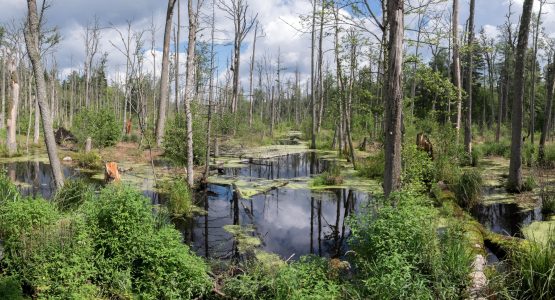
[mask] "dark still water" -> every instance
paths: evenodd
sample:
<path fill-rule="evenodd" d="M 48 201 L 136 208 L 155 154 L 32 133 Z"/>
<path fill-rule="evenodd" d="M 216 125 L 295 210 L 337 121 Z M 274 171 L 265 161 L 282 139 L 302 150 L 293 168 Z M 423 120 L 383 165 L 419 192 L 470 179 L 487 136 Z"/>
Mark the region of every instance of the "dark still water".
<path fill-rule="evenodd" d="M 315 254 L 323 256 L 342 256 L 346 250 L 346 241 L 350 233 L 345 219 L 360 210 L 361 206 L 369 202 L 369 194 L 346 189 L 338 189 L 317 192 L 306 189 L 290 189 L 286 187 L 273 190 L 265 194 L 255 196 L 250 199 L 237 199 L 230 187 L 210 185 L 208 193 L 198 205 L 204 208 L 209 214 L 193 219 L 192 230 L 188 231 L 187 238 L 197 253 L 204 256 L 218 258 L 230 258 L 237 255 L 237 247 L 232 234 L 222 228 L 226 225 L 239 225 L 255 229 L 248 234 L 261 240 L 260 249 L 277 254 L 284 258 L 288 258 L 294 255 L 294 259 L 307 254 Z"/>

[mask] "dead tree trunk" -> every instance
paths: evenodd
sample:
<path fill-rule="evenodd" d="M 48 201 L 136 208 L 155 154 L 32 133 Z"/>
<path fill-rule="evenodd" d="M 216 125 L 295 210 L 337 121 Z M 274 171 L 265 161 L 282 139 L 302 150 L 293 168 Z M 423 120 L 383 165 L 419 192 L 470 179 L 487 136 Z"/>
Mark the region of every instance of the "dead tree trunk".
<path fill-rule="evenodd" d="M 14 53 L 11 53 L 8 63 L 9 80 L 10 88 L 10 97 L 8 103 L 7 133 L 7 137 L 6 142 L 8 152 L 8 156 L 14 155 L 17 151 L 16 131 L 17 127 L 17 120 L 19 101 L 20 88 L 19 81 L 19 76 L 18 76 Z"/>
<path fill-rule="evenodd" d="M 392 192 L 400 188 L 401 162 L 401 141 L 402 103 L 402 74 L 403 52 L 404 22 L 404 0 L 387 0 L 387 10 L 389 30 L 388 53 L 388 62 L 386 89 L 385 97 L 384 101 L 385 105 L 385 162 L 383 187 L 386 198 Z"/>
<path fill-rule="evenodd" d="M 464 142 L 465 150 L 468 155 L 470 160 L 472 160 L 471 156 L 472 150 L 472 105 L 473 97 L 472 93 L 473 77 L 473 55 L 474 33 L 474 22 L 475 0 L 471 0 L 470 3 L 469 29 L 468 32 L 468 46 L 469 50 L 467 60 L 468 58 L 467 73 L 467 85 L 466 89 L 467 95 L 466 110 L 466 114 L 464 128 Z"/>
<path fill-rule="evenodd" d="M 55 183 L 58 188 L 62 187 L 64 183 L 64 179 L 59 158 L 58 158 L 52 123 L 48 106 L 46 102 L 46 86 L 44 76 L 44 69 L 41 60 L 39 40 L 39 36 L 40 32 L 39 23 L 37 12 L 36 0 L 28 0 L 28 13 L 26 26 L 24 34 L 28 54 L 33 66 L 35 81 L 37 89 L 37 99 L 42 118 L 44 137 Z"/>
<path fill-rule="evenodd" d="M 177 0 L 168 0 L 168 5 L 166 15 L 163 50 L 162 57 L 161 82 L 160 85 L 160 96 L 157 122 L 156 129 L 156 143 L 159 148 L 162 144 L 164 135 L 166 116 L 166 111 L 169 93 L 169 50 L 174 6 Z"/>
<path fill-rule="evenodd" d="M 459 0 L 453 0 L 453 19 L 452 23 L 453 53 L 453 74 L 454 84 L 457 89 L 457 112 L 456 121 L 457 141 L 460 132 L 462 117 L 462 91 L 460 65 L 459 43 L 458 40 L 458 31 L 459 9 Z"/>

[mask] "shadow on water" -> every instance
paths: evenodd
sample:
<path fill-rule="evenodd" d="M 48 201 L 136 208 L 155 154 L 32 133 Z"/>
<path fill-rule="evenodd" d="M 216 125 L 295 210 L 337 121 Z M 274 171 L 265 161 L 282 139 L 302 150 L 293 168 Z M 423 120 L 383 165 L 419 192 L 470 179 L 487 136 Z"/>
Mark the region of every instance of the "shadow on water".
<path fill-rule="evenodd" d="M 284 258 L 296 259 L 305 254 L 313 254 L 331 257 L 342 256 L 347 250 L 347 238 L 351 235 L 345 220 L 370 201 L 370 194 L 347 189 L 335 189 L 323 191 L 314 191 L 304 188 L 288 188 L 287 186 L 254 196 L 250 199 L 239 199 L 231 186 L 208 184 L 206 191 L 197 195 L 197 205 L 208 213 L 186 220 L 178 220 L 173 223 L 183 232 L 185 239 L 199 255 L 217 258 L 233 258 L 237 256 L 237 242 L 232 234 L 222 228 L 226 225 L 250 226 L 254 229 L 250 234 L 261 241 L 260 249 L 277 254 Z M 289 178 L 303 178 L 320 173 L 327 169 L 335 161 L 318 158 L 316 153 L 309 152 L 297 154 L 291 154 L 264 160 L 250 160 L 243 168 L 225 169 L 225 176 L 240 177 L 245 180 Z M 24 161 L 2 164 L 8 175 L 19 188 L 22 194 L 27 196 L 41 196 L 49 200 L 55 193 L 55 186 L 50 165 L 40 161 Z M 153 178 L 138 177 L 133 181 L 138 183 L 145 196 L 151 199 L 154 205 L 165 203 L 164 196 L 155 191 Z M 91 178 L 90 174 L 85 173 L 67 166 L 62 166 L 65 178 Z M 125 176 L 135 176 L 129 173 Z"/>
<path fill-rule="evenodd" d="M 245 166 L 237 168 L 223 168 L 223 175 L 235 177 L 246 177 L 270 179 L 276 179 L 281 178 L 286 179 L 309 176 L 313 174 L 318 174 L 326 170 L 334 162 L 331 160 L 326 160 L 319 158 L 317 154 L 312 152 L 299 153 L 289 154 L 268 159 L 254 159 L 252 158 L 245 162 Z"/>
<path fill-rule="evenodd" d="M 350 232 L 345 222 L 347 217 L 357 212 L 369 199 L 368 194 L 346 189 L 337 189 L 321 192 L 316 192 L 305 189 L 290 189 L 286 187 L 274 190 L 267 193 L 255 196 L 250 199 L 238 199 L 230 186 L 209 185 L 204 196 L 198 205 L 207 211 L 207 215 L 195 217 L 192 221 L 192 230 L 184 229 L 188 240 L 197 253 L 206 257 L 223 258 L 230 258 L 236 255 L 235 242 L 232 234 L 222 228 L 226 225 L 252 226 L 254 230 L 251 235 L 260 239 L 261 243 L 260 249 L 280 255 L 283 258 L 296 257 L 308 254 L 333 257 L 342 256 L 346 250 L 346 241 Z"/>
<path fill-rule="evenodd" d="M 50 164 L 38 160 L 36 161 L 26 161 L 6 163 L 1 165 L 1 167 L 7 175 L 17 186 L 23 196 L 31 196 L 35 197 L 40 196 L 46 199 L 50 199 L 54 195 L 56 188 Z M 86 175 L 70 167 L 62 166 L 62 170 L 65 178 L 89 178 Z"/>

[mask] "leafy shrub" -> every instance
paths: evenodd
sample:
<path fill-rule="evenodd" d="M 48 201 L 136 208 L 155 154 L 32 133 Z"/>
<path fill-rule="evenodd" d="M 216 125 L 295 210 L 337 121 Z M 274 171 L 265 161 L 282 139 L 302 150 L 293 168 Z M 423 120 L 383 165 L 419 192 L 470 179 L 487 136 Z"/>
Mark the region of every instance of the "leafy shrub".
<path fill-rule="evenodd" d="M 524 143 L 522 149 L 522 164 L 527 165 L 525 166 L 531 167 L 535 163 L 536 153 L 535 145 L 533 145 L 529 143 Z"/>
<path fill-rule="evenodd" d="M 404 189 L 422 192 L 429 190 L 434 179 L 434 165 L 429 155 L 425 152 L 418 149 L 415 144 L 409 144 L 405 143 L 402 150 L 403 168 L 401 178 Z"/>
<path fill-rule="evenodd" d="M 187 151 L 186 134 L 186 122 L 184 114 L 180 114 L 173 119 L 169 121 L 164 137 L 163 145 L 164 151 L 164 155 L 179 165 L 184 166 L 187 162 L 186 155 Z M 201 165 L 205 163 L 206 139 L 205 119 L 204 115 L 200 113 L 200 108 L 196 104 L 192 106 L 193 114 L 193 148 L 194 164 Z"/>
<path fill-rule="evenodd" d="M 551 167 L 551 168 L 555 167 L 555 144 L 545 145 L 544 151 L 543 164 L 546 167 Z"/>
<path fill-rule="evenodd" d="M 56 192 L 53 200 L 59 210 L 64 211 L 74 210 L 81 206 L 84 202 L 92 199 L 94 195 L 94 190 L 92 186 L 87 182 L 83 179 L 65 180 L 64 186 Z"/>
<path fill-rule="evenodd" d="M 1 172 L 0 173 L 0 203 L 7 201 L 15 201 L 19 199 L 20 198 L 20 194 L 16 186 L 6 174 L 7 173 L 3 171 Z"/>
<path fill-rule="evenodd" d="M 351 225 L 352 233 L 351 247 L 357 254 L 355 261 L 357 268 L 361 271 L 359 275 L 364 287 L 362 292 L 371 298 L 408 299 L 411 295 L 415 298 L 430 298 L 429 281 L 426 276 L 431 274 L 433 263 L 432 258 L 437 255 L 437 237 L 435 231 L 436 212 L 432 208 L 418 203 L 424 199 L 414 198 L 410 193 L 402 192 L 393 196 L 397 198 L 397 207 L 387 204 L 378 211 L 376 216 L 371 212 L 362 212 Z"/>
<path fill-rule="evenodd" d="M 78 298 L 85 299 L 94 298 L 95 288 L 89 284 L 89 280 L 95 272 L 92 264 L 93 252 L 83 221 L 77 217 L 61 217 L 52 204 L 42 199 L 23 199 L 21 200 L 8 202 L 0 208 L 0 232 L 4 241 L 5 255 L 2 264 L 9 274 L 18 277 L 25 286 L 29 286 L 34 294 L 41 298 Z"/>
<path fill-rule="evenodd" d="M 151 207 L 147 199 L 139 192 L 125 186 L 110 186 L 102 190 L 98 199 L 83 206 L 94 244 L 94 250 L 100 255 L 95 261 L 96 268 L 101 271 L 98 275 L 97 281 L 109 294 L 114 296 L 118 295 L 123 296 L 133 293 L 149 298 L 182 298 L 189 299 L 203 295 L 208 289 L 210 284 L 206 272 L 206 266 L 203 261 L 190 252 L 189 247 L 181 243 L 181 236 L 177 231 L 167 228 L 157 229 Z"/>
<path fill-rule="evenodd" d="M 357 173 L 359 176 L 374 179 L 378 179 L 383 177 L 385 161 L 384 154 L 381 150 L 380 152 L 376 154 L 363 159 L 358 160 L 357 165 Z"/>
<path fill-rule="evenodd" d="M 88 136 L 91 137 L 94 145 L 98 147 L 105 147 L 114 145 L 121 139 L 121 125 L 117 120 L 115 113 L 111 110 L 106 108 L 102 108 L 97 111 L 89 110 L 85 109 L 80 111 L 75 117 L 73 128 L 73 132 L 79 141 L 84 144 Z"/>
<path fill-rule="evenodd" d="M 162 191 L 168 195 L 166 204 L 169 212 L 172 216 L 177 217 L 188 217 L 192 215 L 195 207 L 193 203 L 192 192 L 188 186 L 184 179 L 176 179 L 174 180 L 162 182 L 161 187 Z"/>
<path fill-rule="evenodd" d="M 11 276 L 8 277 L 3 275 L 0 279 L 0 299 L 18 300 L 22 300 L 24 299 L 22 290 L 20 282 L 15 277 Z"/>
<path fill-rule="evenodd" d="M 89 169 L 94 170 L 99 170 L 103 168 L 102 158 L 98 152 L 96 151 L 91 151 L 88 153 L 83 152 L 77 153 L 75 155 L 75 159 L 80 167 Z"/>
<path fill-rule="evenodd" d="M 478 203 L 481 195 L 481 191 L 483 180 L 481 175 L 478 170 L 472 169 L 464 172 L 459 179 L 458 183 L 454 186 L 454 192 L 458 203 L 461 207 L 468 208 L 472 207 Z"/>
<path fill-rule="evenodd" d="M 233 298 L 242 299 L 260 299 L 262 294 L 264 299 L 339 299 L 341 288 L 338 282 L 331 278 L 327 260 L 323 258 L 311 256 L 304 256 L 298 261 L 282 267 L 273 272 L 269 272 L 258 265 L 250 268 L 249 272 L 243 275 L 226 279 L 224 283 L 224 292 Z"/>
<path fill-rule="evenodd" d="M 510 153 L 510 143 L 507 141 L 503 141 L 501 142 L 488 142 L 481 144 L 477 147 L 475 148 L 480 149 L 480 150 L 484 156 L 488 157 L 489 156 L 496 156 L 509 157 Z"/>
<path fill-rule="evenodd" d="M 329 169 L 329 170 L 323 172 L 319 175 L 315 177 L 312 183 L 313 187 L 314 186 L 339 185 L 343 183 L 343 178 L 341 174 L 340 168 L 336 165 L 334 163 Z"/>

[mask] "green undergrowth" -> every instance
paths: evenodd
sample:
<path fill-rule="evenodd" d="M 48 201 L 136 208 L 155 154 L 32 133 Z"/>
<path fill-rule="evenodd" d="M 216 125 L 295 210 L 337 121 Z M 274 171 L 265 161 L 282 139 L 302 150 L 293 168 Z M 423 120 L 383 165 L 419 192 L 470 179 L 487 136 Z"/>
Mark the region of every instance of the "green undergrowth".
<path fill-rule="evenodd" d="M 41 199 L 16 197 L 5 199 L 0 208 L 0 236 L 4 242 L 4 257 L 0 263 L 3 272 L 0 278 L 0 295 L 25 295 L 40 299 L 126 299 L 138 297 L 142 299 L 191 299 L 205 295 L 210 291 L 211 283 L 208 277 L 206 264 L 183 244 L 181 234 L 154 214 L 148 200 L 138 191 L 123 185 L 112 185 L 105 188 L 95 197 L 81 181 L 68 181 L 63 189 L 58 192 L 52 202 Z M 2 179 L 0 186 L 11 184 Z"/>

